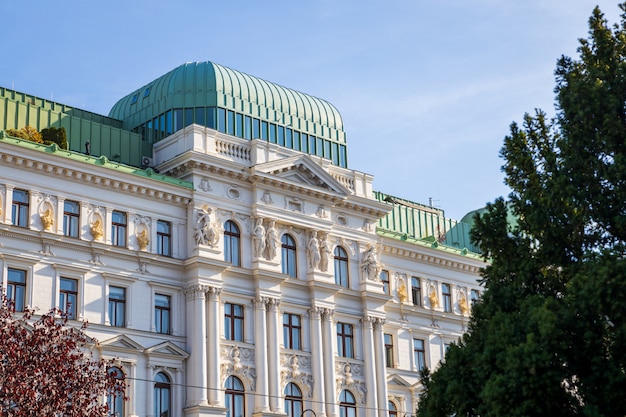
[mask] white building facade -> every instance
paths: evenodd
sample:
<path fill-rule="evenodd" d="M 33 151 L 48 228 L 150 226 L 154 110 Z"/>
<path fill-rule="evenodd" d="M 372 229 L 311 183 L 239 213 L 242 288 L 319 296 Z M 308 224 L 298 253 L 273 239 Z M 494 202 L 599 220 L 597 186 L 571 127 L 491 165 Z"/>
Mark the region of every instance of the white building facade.
<path fill-rule="evenodd" d="M 449 343 L 458 339 L 465 329 L 473 300 L 478 297 L 480 268 L 486 266 L 478 254 L 440 244 L 442 239 L 414 239 L 382 229 L 379 222 L 401 202 L 374 199 L 373 176 L 334 164 L 328 159 L 259 139 L 249 140 L 194 123 L 154 143 L 151 163 L 159 170 L 136 168 L 95 157 L 8 137 L 0 137 L 0 282 L 19 308 L 28 305 L 45 311 L 55 306 L 67 310 L 74 321 L 89 320 L 88 333 L 100 342 L 94 350 L 102 357 L 113 358 L 128 380 L 127 400 L 110 401 L 114 412 L 122 416 L 277 416 L 378 417 L 413 414 L 420 395 L 419 371 L 422 366 L 436 367 Z"/>

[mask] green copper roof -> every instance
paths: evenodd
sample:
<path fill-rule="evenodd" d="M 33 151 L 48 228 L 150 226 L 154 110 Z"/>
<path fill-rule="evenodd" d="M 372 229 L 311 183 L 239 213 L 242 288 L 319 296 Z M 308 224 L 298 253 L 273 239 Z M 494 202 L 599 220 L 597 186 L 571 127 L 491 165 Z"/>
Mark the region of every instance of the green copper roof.
<path fill-rule="evenodd" d="M 253 117 L 287 126 L 319 136 L 346 143 L 341 115 L 333 105 L 326 101 L 207 61 L 207 62 L 185 63 L 121 99 L 115 104 L 109 113 L 110 117 L 123 120 L 126 129 L 132 129 L 169 109 L 213 106 L 227 109 Z"/>

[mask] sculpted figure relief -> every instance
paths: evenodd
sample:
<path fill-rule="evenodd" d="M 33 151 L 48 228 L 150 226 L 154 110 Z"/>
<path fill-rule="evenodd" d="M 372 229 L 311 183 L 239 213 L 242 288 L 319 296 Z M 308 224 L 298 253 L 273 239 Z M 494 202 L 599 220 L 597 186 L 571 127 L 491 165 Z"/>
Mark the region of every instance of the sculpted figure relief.
<path fill-rule="evenodd" d="M 139 230 L 136 236 L 136 237 L 140 251 L 145 251 L 149 244 L 148 230 L 145 226 Z"/>
<path fill-rule="evenodd" d="M 262 256 L 264 252 L 266 244 L 265 237 L 266 232 L 263 223 L 263 218 L 257 218 L 255 227 L 253 231 L 253 256 L 257 258 Z"/>
<path fill-rule="evenodd" d="M 307 254 L 309 266 L 311 270 L 319 268 L 320 260 L 320 251 L 319 242 L 317 236 L 317 231 L 313 230 L 310 238 L 307 245 Z"/>
<path fill-rule="evenodd" d="M 102 222 L 102 220 L 99 215 L 95 215 L 91 224 L 90 225 L 90 230 L 92 237 L 93 235 L 94 240 L 98 240 L 102 239 L 104 232 Z"/>
<path fill-rule="evenodd" d="M 219 236 L 216 225 L 212 221 L 211 217 L 212 209 L 206 205 L 199 209 L 196 213 L 197 220 L 194 232 L 194 238 L 197 245 L 204 245 L 215 246 L 219 240 Z"/>
<path fill-rule="evenodd" d="M 51 208 L 49 207 L 48 207 L 40 215 L 41 220 L 44 230 L 49 231 L 54 223 L 53 213 Z"/>
<path fill-rule="evenodd" d="M 320 239 L 320 262 L 319 267 L 322 272 L 327 272 L 332 253 L 331 243 L 329 241 L 327 234 Z"/>
<path fill-rule="evenodd" d="M 273 260 L 276 256 L 279 248 L 281 244 L 279 234 L 277 229 L 275 226 L 275 221 L 271 220 L 268 227 L 266 235 L 266 258 L 269 260 Z"/>
<path fill-rule="evenodd" d="M 436 308 L 439 306 L 439 302 L 436 290 L 435 289 L 432 285 L 430 289 L 429 296 L 428 296 L 431 306 L 432 309 Z"/>
<path fill-rule="evenodd" d="M 376 248 L 374 245 L 370 244 L 364 254 L 362 263 L 361 268 L 366 278 L 371 280 L 375 280 L 378 276 L 379 268 L 377 258 Z"/>

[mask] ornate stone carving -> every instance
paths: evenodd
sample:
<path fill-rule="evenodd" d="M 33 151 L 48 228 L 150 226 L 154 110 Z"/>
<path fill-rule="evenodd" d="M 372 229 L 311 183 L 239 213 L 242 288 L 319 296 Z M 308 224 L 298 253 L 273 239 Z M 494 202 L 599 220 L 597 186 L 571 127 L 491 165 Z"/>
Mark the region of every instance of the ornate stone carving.
<path fill-rule="evenodd" d="M 236 346 L 223 346 L 221 354 L 222 359 L 221 364 L 221 380 L 223 384 L 227 377 L 231 375 L 235 375 L 244 381 L 244 384 L 250 387 L 251 392 L 255 390 L 256 376 L 255 368 L 250 364 L 254 362 L 254 350 Z"/>
<path fill-rule="evenodd" d="M 269 226 L 267 230 L 266 237 L 266 259 L 272 260 L 277 256 L 278 250 L 281 246 L 281 243 L 278 230 L 275 226 L 275 220 L 270 220 Z"/>
<path fill-rule="evenodd" d="M 327 234 L 322 236 L 319 240 L 319 244 L 320 260 L 319 267 L 322 272 L 327 272 L 329 267 L 330 260 L 332 257 L 332 245 L 329 239 Z"/>
<path fill-rule="evenodd" d="M 194 238 L 197 245 L 207 245 L 213 247 L 217 245 L 219 238 L 218 226 L 213 222 L 211 216 L 213 211 L 209 206 L 205 205 L 201 208 L 196 210 L 196 224 L 194 230 Z"/>
<path fill-rule="evenodd" d="M 428 297 L 432 310 L 433 309 L 437 308 L 439 305 L 439 301 L 437 293 L 435 286 L 431 284 L 429 288 L 429 292 Z"/>
<path fill-rule="evenodd" d="M 337 395 L 338 397 L 342 390 L 347 389 L 356 394 L 358 402 L 363 403 L 366 401 L 367 389 L 363 376 L 363 366 L 359 364 L 349 362 L 337 361 L 335 365 L 337 388 Z"/>
<path fill-rule="evenodd" d="M 458 302 L 459 308 L 462 314 L 465 315 L 469 312 L 469 306 L 467 301 L 467 297 L 465 293 L 465 291 L 461 290 L 458 293 Z"/>
<path fill-rule="evenodd" d="M 281 381 L 283 386 L 290 382 L 295 382 L 306 390 L 305 395 L 311 398 L 313 390 L 313 378 L 311 372 L 311 362 L 309 357 L 293 353 L 292 355 L 284 354 L 281 355 Z"/>
<path fill-rule="evenodd" d="M 317 237 L 317 231 L 313 230 L 307 244 L 307 251 L 308 265 L 310 270 L 312 271 L 319 268 L 320 260 L 320 250 L 319 241 Z"/>
<path fill-rule="evenodd" d="M 380 266 L 378 262 L 378 250 L 377 246 L 372 244 L 368 244 L 367 248 L 363 255 L 363 260 L 361 264 L 361 269 L 365 278 L 369 280 L 377 281 L 379 280 Z"/>
<path fill-rule="evenodd" d="M 265 237 L 266 233 L 265 229 L 263 225 L 263 218 L 259 217 L 256 221 L 252 236 L 253 244 L 253 257 L 257 258 L 261 257 L 264 253 L 266 245 L 266 241 Z"/>
<path fill-rule="evenodd" d="M 50 231 L 54 225 L 55 213 L 54 207 L 56 204 L 56 198 L 45 194 L 40 197 L 42 201 L 39 207 L 39 214 L 42 225 L 45 231 Z"/>
<path fill-rule="evenodd" d="M 102 240 L 104 233 L 104 223 L 103 208 L 95 206 L 90 206 L 90 210 L 91 212 L 89 218 L 90 219 L 89 224 L 90 232 L 93 238 L 93 240 L 98 241 Z"/>
<path fill-rule="evenodd" d="M 141 223 L 141 224 L 137 226 L 135 235 L 140 251 L 146 251 L 148 247 L 149 243 L 149 234 L 148 227 L 145 223 Z"/>

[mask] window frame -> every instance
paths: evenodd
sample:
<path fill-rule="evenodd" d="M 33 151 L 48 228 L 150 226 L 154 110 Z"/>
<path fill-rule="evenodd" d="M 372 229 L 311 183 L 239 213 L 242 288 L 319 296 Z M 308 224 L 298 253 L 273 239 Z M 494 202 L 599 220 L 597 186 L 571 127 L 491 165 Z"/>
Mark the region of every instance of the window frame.
<path fill-rule="evenodd" d="M 108 316 L 109 322 L 112 327 L 126 327 L 127 314 L 127 310 L 126 306 L 127 302 L 127 294 L 128 292 L 126 287 L 114 285 L 109 285 L 108 290 Z M 122 290 L 122 294 L 123 298 L 112 298 L 112 289 Z M 119 313 L 118 308 L 121 308 L 121 317 L 118 317 Z"/>
<path fill-rule="evenodd" d="M 297 278 L 297 248 L 295 240 L 291 235 L 286 233 L 281 236 L 281 263 L 282 273 L 287 275 L 293 278 Z"/>
<path fill-rule="evenodd" d="M 480 291 L 475 289 L 470 289 L 470 298 L 471 306 L 473 307 L 474 305 L 480 301 Z"/>
<path fill-rule="evenodd" d="M 172 296 L 168 294 L 164 294 L 155 292 L 154 297 L 154 318 L 155 332 L 161 334 L 171 334 L 172 324 Z M 157 298 L 158 296 L 167 298 L 167 307 L 164 307 L 157 305 Z M 167 320 L 168 322 L 167 329 L 163 330 L 163 316 L 164 312 L 167 312 Z M 158 320 L 160 317 L 160 321 Z"/>
<path fill-rule="evenodd" d="M 126 212 L 119 211 L 117 210 L 113 210 L 111 216 L 111 244 L 114 246 L 123 247 L 127 247 L 127 240 L 128 216 Z M 116 216 L 118 216 L 122 214 L 124 222 L 117 221 Z"/>
<path fill-rule="evenodd" d="M 240 379 L 237 376 L 229 375 L 224 383 L 225 399 L 226 417 L 236 417 L 245 416 L 245 387 Z M 237 404 L 241 404 L 242 410 L 237 409 Z"/>
<path fill-rule="evenodd" d="M 76 320 L 78 316 L 77 314 L 79 299 L 79 279 L 61 276 L 59 279 L 59 305 L 58 307 L 62 314 L 67 315 L 68 320 Z M 74 290 L 62 289 L 64 281 L 67 282 L 73 282 L 77 288 Z M 74 304 L 71 303 L 70 298 L 74 298 Z M 65 298 L 65 303 L 62 303 L 62 298 L 66 297 Z M 68 309 L 68 305 L 75 307 Z"/>
<path fill-rule="evenodd" d="M 245 333 L 245 307 L 242 305 L 228 302 L 224 304 L 224 339 L 229 340 L 243 342 Z M 241 315 L 235 312 L 236 307 L 241 309 Z M 236 326 L 239 322 L 240 326 Z"/>
<path fill-rule="evenodd" d="M 414 306 L 422 306 L 422 299 L 421 280 L 419 277 L 413 276 L 411 278 L 411 292 L 412 302 Z M 417 286 L 413 284 L 417 282 Z"/>
<path fill-rule="evenodd" d="M 350 284 L 349 279 L 349 260 L 347 252 L 342 246 L 336 246 L 333 252 L 334 268 L 335 284 L 341 286 L 345 288 L 349 288 Z"/>
<path fill-rule="evenodd" d="M 356 400 L 354 394 L 348 390 L 345 389 L 340 392 L 339 398 L 339 417 L 357 417 Z M 348 393 L 350 397 L 347 396 Z"/>
<path fill-rule="evenodd" d="M 241 266 L 241 234 L 239 226 L 233 220 L 227 220 L 224 224 L 224 260 L 236 266 Z"/>
<path fill-rule="evenodd" d="M 413 353 L 414 365 L 417 371 L 419 371 L 425 367 L 426 367 L 426 346 L 425 339 L 413 338 Z M 421 348 L 416 347 L 416 342 L 421 342 Z"/>
<path fill-rule="evenodd" d="M 447 283 L 442 283 L 441 285 L 442 299 L 442 303 L 443 311 L 446 312 L 452 312 L 452 300 L 451 285 Z"/>
<path fill-rule="evenodd" d="M 160 255 L 170 257 L 172 256 L 172 223 L 168 221 L 162 220 L 157 220 L 157 254 Z M 167 226 L 167 232 L 161 231 L 161 226 L 163 225 Z"/>
<path fill-rule="evenodd" d="M 116 417 L 126 417 L 126 402 L 123 395 L 119 395 L 119 393 L 114 392 L 107 394 L 106 403 L 108 408 L 107 412 L 107 416 Z M 108 368 L 107 372 L 112 375 L 114 371 L 115 373 L 114 379 L 122 379 L 125 375 L 124 371 L 120 367 L 115 366 Z"/>
<path fill-rule="evenodd" d="M 153 387 L 154 393 L 154 399 L 153 410 L 155 416 L 164 417 L 172 417 L 172 384 L 171 379 L 168 375 L 161 371 L 155 374 Z M 164 405 L 162 401 L 164 392 L 167 396 L 167 408 L 165 415 L 162 410 Z M 157 380 L 160 375 L 166 380 L 162 381 Z"/>
<path fill-rule="evenodd" d="M 337 322 L 336 326 L 337 342 L 337 355 L 340 357 L 351 358 L 352 360 L 355 356 L 354 347 L 354 326 L 351 324 L 343 322 Z"/>
<path fill-rule="evenodd" d="M 26 296 L 28 276 L 28 271 L 24 269 L 13 268 L 11 267 L 7 267 L 7 280 L 5 289 L 7 298 L 8 299 L 14 302 L 14 311 L 19 312 L 23 311 L 27 304 Z M 24 282 L 14 281 L 11 280 L 11 272 L 17 272 L 22 273 Z M 17 295 L 17 288 L 21 288 L 21 305 L 16 301 Z"/>
<path fill-rule="evenodd" d="M 303 400 L 302 391 L 297 384 L 290 382 L 285 386 L 284 392 L 284 409 L 288 417 L 301 417 L 304 409 L 304 404 Z M 294 395 L 294 390 L 296 392 Z"/>
<path fill-rule="evenodd" d="M 285 312 L 283 315 L 283 343 L 285 348 L 293 350 L 302 350 L 302 317 L 297 314 L 289 313 Z M 296 321 L 293 319 L 297 319 L 297 323 L 293 323 Z"/>
<path fill-rule="evenodd" d="M 28 228 L 29 224 L 30 212 L 30 195 L 29 191 L 15 188 L 12 192 L 12 208 L 11 217 L 12 225 L 24 228 Z M 23 201 L 16 199 L 16 194 L 20 194 L 23 193 L 25 197 L 25 201 Z"/>
<path fill-rule="evenodd" d="M 391 368 L 395 368 L 394 357 L 394 351 L 393 334 L 385 333 L 383 337 L 384 339 L 384 343 L 385 361 L 386 367 Z"/>
<path fill-rule="evenodd" d="M 80 216 L 81 206 L 79 202 L 71 200 L 64 200 L 63 225 L 63 234 L 68 237 L 77 238 L 80 236 Z M 68 211 L 68 204 L 76 206 L 77 212 Z"/>
<path fill-rule="evenodd" d="M 379 276 L 381 281 L 383 285 L 383 290 L 384 294 L 389 295 L 390 295 L 390 274 L 388 270 L 381 270 Z"/>

